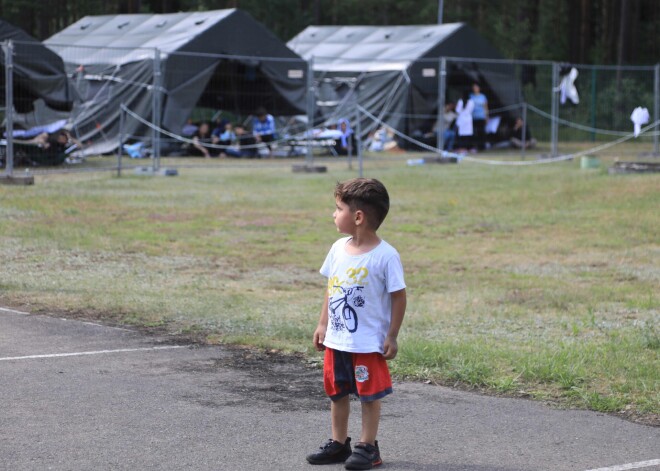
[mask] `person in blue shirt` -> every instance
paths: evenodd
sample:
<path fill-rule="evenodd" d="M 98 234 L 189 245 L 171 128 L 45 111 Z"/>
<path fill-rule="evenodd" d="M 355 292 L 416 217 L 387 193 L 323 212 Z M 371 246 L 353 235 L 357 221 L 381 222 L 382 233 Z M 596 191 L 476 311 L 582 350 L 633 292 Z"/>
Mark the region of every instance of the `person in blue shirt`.
<path fill-rule="evenodd" d="M 486 124 L 489 116 L 488 101 L 485 95 L 481 92 L 480 85 L 475 82 L 472 86 L 472 93 L 469 95 L 474 104 L 474 108 L 472 112 L 474 135 L 476 144 L 479 150 L 484 149 L 486 144 Z"/>
<path fill-rule="evenodd" d="M 221 150 L 219 157 L 248 158 L 253 158 L 257 157 L 256 140 L 254 136 L 246 131 L 242 124 L 236 124 L 231 132 L 233 139 L 232 144 L 228 147 Z"/>
<path fill-rule="evenodd" d="M 261 142 L 266 144 L 269 150 L 269 152 L 272 156 L 272 149 L 270 143 L 275 140 L 276 129 L 274 117 L 266 112 L 266 108 L 261 107 L 256 110 L 254 119 L 253 120 L 253 134 L 257 141 L 257 142 Z"/>

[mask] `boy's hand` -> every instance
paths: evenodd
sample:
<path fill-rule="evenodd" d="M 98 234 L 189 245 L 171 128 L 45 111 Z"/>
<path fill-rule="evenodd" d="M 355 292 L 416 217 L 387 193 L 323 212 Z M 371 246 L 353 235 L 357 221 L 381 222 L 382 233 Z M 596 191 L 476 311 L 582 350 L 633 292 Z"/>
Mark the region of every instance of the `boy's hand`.
<path fill-rule="evenodd" d="M 326 348 L 323 344 L 325 337 L 326 331 L 326 327 L 322 326 L 317 326 L 313 336 L 313 344 L 317 351 L 322 351 Z"/>
<path fill-rule="evenodd" d="M 384 350 L 383 355 L 385 359 L 389 360 L 395 358 L 398 352 L 398 343 L 396 338 L 388 336 L 384 342 Z"/>

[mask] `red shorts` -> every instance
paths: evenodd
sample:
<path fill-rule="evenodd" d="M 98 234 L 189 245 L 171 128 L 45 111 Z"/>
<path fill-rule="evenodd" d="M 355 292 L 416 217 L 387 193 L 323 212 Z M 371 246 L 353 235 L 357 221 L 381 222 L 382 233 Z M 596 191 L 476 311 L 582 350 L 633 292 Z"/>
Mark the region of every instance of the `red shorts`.
<path fill-rule="evenodd" d="M 329 348 L 325 348 L 324 361 L 324 387 L 327 394 L 333 402 L 352 393 L 360 397 L 361 401 L 368 402 L 378 400 L 392 392 L 392 383 L 387 362 L 381 353 L 355 353 L 339 351 Z"/>

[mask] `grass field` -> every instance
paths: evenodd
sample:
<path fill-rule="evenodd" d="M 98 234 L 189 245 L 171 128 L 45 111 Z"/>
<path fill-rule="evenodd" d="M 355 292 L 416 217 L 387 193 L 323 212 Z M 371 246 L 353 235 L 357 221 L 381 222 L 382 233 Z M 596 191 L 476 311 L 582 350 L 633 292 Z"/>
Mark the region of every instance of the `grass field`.
<path fill-rule="evenodd" d="M 406 167 L 405 156 L 366 162 L 365 175 L 380 178 L 390 191 L 392 207 L 380 235 L 400 250 L 406 271 L 409 305 L 400 340 L 400 355 L 391 365 L 396 376 L 537 398 L 660 424 L 660 175 L 609 176 L 605 169 L 579 170 L 579 162 L 517 168 L 471 164 Z M 305 353 L 317 359 L 310 340 L 319 313 L 325 282 L 317 272 L 332 242 L 338 237 L 332 221 L 334 182 L 354 176 L 343 163 L 331 163 L 327 174 L 293 174 L 289 162 L 249 161 L 242 168 L 218 161 L 213 169 L 183 169 L 177 178 L 118 177 L 105 174 L 39 176 L 34 187 L 0 187 L 0 304 L 193 333 L 212 343 L 223 342 Z"/>

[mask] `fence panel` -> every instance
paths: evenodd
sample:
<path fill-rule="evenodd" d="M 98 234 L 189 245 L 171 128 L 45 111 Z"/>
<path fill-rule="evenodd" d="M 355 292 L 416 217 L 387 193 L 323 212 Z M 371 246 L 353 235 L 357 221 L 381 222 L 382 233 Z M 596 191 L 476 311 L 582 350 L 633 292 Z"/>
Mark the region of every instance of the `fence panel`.
<path fill-rule="evenodd" d="M 382 150 L 377 144 L 383 135 L 403 149 L 432 151 L 448 142 L 434 130 L 450 123 L 445 122 L 444 106 L 467 96 L 476 81 L 488 100 L 489 117 L 500 121 L 489 123 L 493 131 L 479 148 L 487 158 L 489 149 L 506 147 L 517 118 L 523 118 L 527 126 L 526 141 L 538 140 L 538 153 L 569 153 L 593 144 L 606 143 L 629 135 L 633 128 L 629 115 L 639 106 L 649 109 L 651 123 L 659 114 L 658 67 L 575 66 L 575 70 L 559 65 L 559 83 L 553 83 L 553 62 L 486 60 L 470 58 L 430 58 L 390 63 L 371 61 L 367 71 L 358 62 L 340 69 L 333 66 L 333 58 L 314 58 L 308 62 L 299 59 L 186 53 L 164 54 L 153 48 L 99 48 L 49 45 L 48 53 L 38 44 L 23 44 L 14 52 L 12 114 L 5 112 L 8 127 L 15 127 L 16 165 L 39 169 L 64 163 L 60 168 L 98 170 L 118 169 L 117 154 L 152 160 L 134 160 L 129 166 L 160 167 L 160 157 L 216 157 L 222 155 L 249 157 L 311 157 L 314 148 L 320 148 L 329 155 L 356 154 L 363 149 Z M 21 68 L 27 61 L 46 69 L 53 76 L 47 81 L 23 80 L 31 75 Z M 637 138 L 647 153 L 657 152 L 658 128 Z M 341 122 L 354 129 L 351 138 L 342 135 Z M 270 115 L 274 117 L 276 132 L 268 131 Z M 60 130 L 66 135 L 65 143 L 57 143 Z M 556 142 L 552 142 L 554 122 L 557 127 Z M 262 108 L 267 119 L 256 119 Z M 553 116 L 553 100 L 560 101 Z M 579 102 L 569 86 L 576 88 Z"/>

